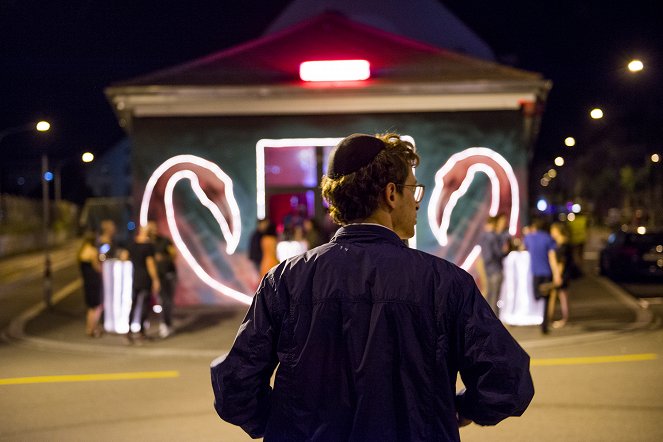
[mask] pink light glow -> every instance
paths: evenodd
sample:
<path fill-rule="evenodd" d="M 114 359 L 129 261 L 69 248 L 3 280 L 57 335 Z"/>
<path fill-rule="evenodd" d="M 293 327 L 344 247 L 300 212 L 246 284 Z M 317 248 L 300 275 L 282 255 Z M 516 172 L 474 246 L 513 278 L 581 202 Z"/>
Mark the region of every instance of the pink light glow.
<path fill-rule="evenodd" d="M 331 60 L 327 61 L 307 61 L 300 64 L 300 80 L 313 82 L 328 81 L 358 81 L 370 78 L 370 65 L 368 61 L 364 60 Z"/>

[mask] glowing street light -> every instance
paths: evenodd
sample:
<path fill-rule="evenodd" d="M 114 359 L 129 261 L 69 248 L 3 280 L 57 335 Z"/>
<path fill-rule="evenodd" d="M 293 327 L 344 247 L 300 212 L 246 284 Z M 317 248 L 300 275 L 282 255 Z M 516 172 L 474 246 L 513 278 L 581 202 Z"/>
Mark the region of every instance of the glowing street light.
<path fill-rule="evenodd" d="M 565 161 L 563 157 L 559 156 L 554 159 L 554 164 L 559 167 L 563 166 L 565 163 Z"/>
<path fill-rule="evenodd" d="M 35 127 L 36 127 L 36 130 L 41 132 L 45 132 L 49 130 L 51 126 L 49 122 L 45 121 L 42 120 L 37 123 Z"/>
<path fill-rule="evenodd" d="M 90 152 L 86 152 L 82 154 L 81 159 L 84 163 L 89 163 L 93 161 L 94 159 L 94 154 Z"/>
<path fill-rule="evenodd" d="M 628 67 L 629 71 L 634 73 L 642 71 L 644 69 L 644 65 L 643 62 L 637 59 L 634 59 L 628 63 Z"/>
<path fill-rule="evenodd" d="M 567 147 L 571 147 L 575 146 L 576 142 L 575 138 L 571 137 L 566 137 L 568 138 L 565 138 L 564 142 Z"/>
<path fill-rule="evenodd" d="M 658 163 L 661 159 L 659 154 L 655 153 L 653 154 L 652 154 L 650 158 L 653 163 Z"/>
<path fill-rule="evenodd" d="M 602 110 L 599 108 L 595 108 L 590 111 L 590 117 L 593 119 L 599 119 L 603 118 L 604 115 Z"/>

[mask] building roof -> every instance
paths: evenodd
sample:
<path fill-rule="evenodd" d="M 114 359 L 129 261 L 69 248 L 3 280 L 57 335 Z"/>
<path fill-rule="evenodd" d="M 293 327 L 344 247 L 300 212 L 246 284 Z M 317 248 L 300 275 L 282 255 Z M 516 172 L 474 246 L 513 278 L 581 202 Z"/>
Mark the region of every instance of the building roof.
<path fill-rule="evenodd" d="M 234 114 L 271 114 L 284 112 L 283 99 L 288 98 L 287 113 L 309 113 L 321 108 L 319 101 L 313 104 L 312 99 L 328 98 L 340 100 L 337 106 L 325 107 L 327 112 L 351 111 L 364 112 L 373 109 L 377 111 L 416 110 L 417 104 L 410 99 L 417 97 L 425 101 L 440 95 L 473 94 L 475 99 L 484 94 L 527 94 L 509 105 L 516 108 L 518 100 L 535 101 L 545 95 L 550 85 L 541 75 L 462 55 L 355 22 L 338 13 L 326 12 L 295 26 L 185 64 L 112 85 L 106 92 L 118 112 L 131 111 L 133 115 L 174 114 L 182 112 L 187 115 Z M 310 84 L 299 80 L 299 66 L 304 60 L 365 59 L 371 64 L 371 78 L 362 82 Z M 422 110 L 435 110 L 436 104 L 421 102 Z M 460 108 L 475 106 L 470 99 L 465 105 L 459 103 Z M 387 97 L 398 98 L 385 108 Z M 297 105 L 300 97 L 304 106 Z M 375 101 L 370 106 L 366 99 Z M 356 103 L 363 98 L 364 104 Z M 356 109 L 352 104 L 361 104 Z"/>
<path fill-rule="evenodd" d="M 495 61 L 495 57 L 491 49 L 473 30 L 468 27 L 438 0 L 360 0 L 292 0 L 265 31 L 266 35 L 284 30 L 327 11 L 336 11 L 356 22 L 365 24 L 392 34 L 399 35 L 435 46 L 482 59 Z"/>

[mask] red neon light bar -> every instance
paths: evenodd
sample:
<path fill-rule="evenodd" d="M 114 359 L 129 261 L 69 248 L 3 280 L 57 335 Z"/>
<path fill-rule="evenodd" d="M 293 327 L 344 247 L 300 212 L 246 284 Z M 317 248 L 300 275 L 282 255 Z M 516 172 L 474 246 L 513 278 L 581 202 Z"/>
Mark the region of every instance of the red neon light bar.
<path fill-rule="evenodd" d="M 300 76 L 301 80 L 314 82 L 325 81 L 356 81 L 370 79 L 370 63 L 366 60 L 330 60 L 328 61 L 307 61 L 300 64 Z"/>

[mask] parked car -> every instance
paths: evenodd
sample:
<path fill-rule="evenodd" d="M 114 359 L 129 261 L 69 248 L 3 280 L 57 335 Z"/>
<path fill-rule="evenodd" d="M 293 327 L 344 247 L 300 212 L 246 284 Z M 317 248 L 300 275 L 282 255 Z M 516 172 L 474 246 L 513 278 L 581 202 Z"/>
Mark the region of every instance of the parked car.
<path fill-rule="evenodd" d="M 640 228 L 640 232 L 635 230 L 619 230 L 614 232 L 609 236 L 606 246 L 600 253 L 599 262 L 601 274 L 616 280 L 640 280 L 663 279 L 663 229 L 644 229 Z"/>

